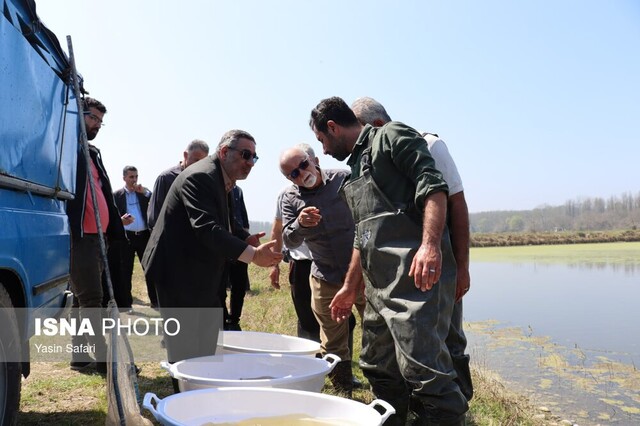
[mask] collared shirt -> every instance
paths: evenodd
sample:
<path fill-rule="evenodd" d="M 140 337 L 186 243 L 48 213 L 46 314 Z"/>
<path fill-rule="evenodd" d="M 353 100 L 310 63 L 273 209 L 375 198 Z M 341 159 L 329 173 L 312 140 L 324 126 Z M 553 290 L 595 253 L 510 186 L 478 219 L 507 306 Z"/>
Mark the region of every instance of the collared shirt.
<path fill-rule="evenodd" d="M 143 231 L 147 229 L 147 225 L 144 220 L 137 194 L 135 191 L 132 191 L 125 187 L 124 189 L 127 203 L 126 207 L 127 213 L 134 217 L 134 221 L 128 225 L 124 226 L 125 230 L 128 231 L 138 232 Z M 143 195 L 146 197 L 150 197 L 151 193 L 148 191 Z"/>
<path fill-rule="evenodd" d="M 289 247 L 298 247 L 304 241 L 310 249 L 313 259 L 311 274 L 315 277 L 328 282 L 338 284 L 342 283 L 347 272 L 351 256 L 355 230 L 355 226 L 348 205 L 339 194 L 340 187 L 349 174 L 348 170 L 323 170 L 322 175 L 322 183 L 318 188 L 310 189 L 294 185 L 284 191 L 282 199 L 283 241 Z M 302 208 L 313 206 L 319 209 L 322 218 L 317 226 L 305 228 L 300 225 L 297 219 Z"/>
<path fill-rule="evenodd" d="M 235 185 L 235 182 L 231 180 L 231 179 L 228 175 L 221 161 L 221 167 L 220 167 L 222 171 L 223 179 L 225 187 L 225 192 L 228 193 L 232 190 Z"/>

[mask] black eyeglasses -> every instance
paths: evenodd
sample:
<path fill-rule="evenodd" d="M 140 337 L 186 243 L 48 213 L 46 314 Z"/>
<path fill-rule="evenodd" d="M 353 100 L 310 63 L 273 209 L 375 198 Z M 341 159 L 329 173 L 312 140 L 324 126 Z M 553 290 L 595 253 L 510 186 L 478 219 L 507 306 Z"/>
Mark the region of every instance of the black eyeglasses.
<path fill-rule="evenodd" d="M 299 177 L 301 172 L 301 170 L 306 170 L 309 166 L 310 162 L 309 161 L 309 157 L 301 162 L 300 163 L 298 167 L 291 171 L 288 175 L 291 179 L 295 179 Z"/>
<path fill-rule="evenodd" d="M 254 164 L 258 161 L 259 157 L 254 153 L 247 149 L 242 149 L 242 150 L 235 148 L 229 146 L 228 149 L 231 150 L 239 152 L 243 160 L 247 161 L 251 160 Z"/>
<path fill-rule="evenodd" d="M 91 112 L 85 110 L 84 115 L 90 116 L 88 117 L 97 122 L 101 127 L 106 125 L 103 123 L 103 120 Z"/>

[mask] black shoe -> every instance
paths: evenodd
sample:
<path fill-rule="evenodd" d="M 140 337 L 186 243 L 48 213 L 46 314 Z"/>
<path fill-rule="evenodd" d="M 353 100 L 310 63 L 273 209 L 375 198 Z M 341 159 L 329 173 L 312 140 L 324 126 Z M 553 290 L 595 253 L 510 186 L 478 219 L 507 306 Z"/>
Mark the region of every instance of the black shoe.
<path fill-rule="evenodd" d="M 239 322 L 232 321 L 234 322 L 228 321 L 224 330 L 235 331 L 242 331 L 242 329 L 239 323 Z"/>
<path fill-rule="evenodd" d="M 87 374 L 89 375 L 98 373 L 102 375 L 106 375 L 107 371 L 106 362 L 97 362 L 93 361 L 89 362 L 79 361 L 72 361 L 70 364 L 70 369 L 78 372 L 82 374 Z"/>
<path fill-rule="evenodd" d="M 353 376 L 352 382 L 354 391 L 355 390 L 358 389 L 364 389 L 364 384 L 355 376 Z"/>
<path fill-rule="evenodd" d="M 86 371 L 95 368 L 95 364 L 94 361 L 71 361 L 70 364 L 70 369 L 74 371 Z"/>

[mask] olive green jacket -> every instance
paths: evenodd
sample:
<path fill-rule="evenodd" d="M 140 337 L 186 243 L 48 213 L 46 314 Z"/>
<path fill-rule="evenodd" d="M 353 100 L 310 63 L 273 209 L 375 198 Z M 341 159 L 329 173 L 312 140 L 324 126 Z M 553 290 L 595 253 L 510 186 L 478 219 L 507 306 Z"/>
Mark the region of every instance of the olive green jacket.
<path fill-rule="evenodd" d="M 392 121 L 377 129 L 367 124 L 360 133 L 347 164 L 351 167 L 351 180 L 358 178 L 362 172 L 361 158 L 364 150 L 371 144 L 371 174 L 377 185 L 397 209 L 405 211 L 421 224 L 424 210 L 425 199 L 429 194 L 439 191 L 444 191 L 448 193 L 448 187 L 441 173 L 435 167 L 435 163 L 430 153 L 426 142 L 416 130 L 400 122 Z"/>

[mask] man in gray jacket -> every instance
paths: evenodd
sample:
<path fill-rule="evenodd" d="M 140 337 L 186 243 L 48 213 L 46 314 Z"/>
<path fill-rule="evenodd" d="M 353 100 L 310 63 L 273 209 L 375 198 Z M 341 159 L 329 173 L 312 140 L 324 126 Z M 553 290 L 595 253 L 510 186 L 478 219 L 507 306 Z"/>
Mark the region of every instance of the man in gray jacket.
<path fill-rule="evenodd" d="M 318 166 L 316 157 L 309 154 L 303 144 L 286 150 L 280 156 L 280 169 L 284 176 L 294 184 L 283 192 L 281 203 L 283 228 L 283 240 L 288 247 L 299 247 L 304 241 L 311 252 L 312 260 L 310 283 L 312 296 L 311 305 L 314 314 L 320 325 L 321 346 L 323 354 L 330 353 L 340 356 L 341 360 L 329 376 L 336 390 L 350 397 L 353 387 L 353 376 L 351 366 L 352 349 L 349 344 L 350 326 L 355 326 L 355 319 L 351 316 L 351 322 L 339 322 L 331 318 L 331 310 L 329 306 L 334 296 L 342 286 L 351 256 L 354 234 L 354 223 L 347 204 L 339 195 L 339 189 L 348 174 L 347 170 L 322 169 Z M 355 303 L 361 315 L 364 310 L 364 300 L 362 296 Z"/>

